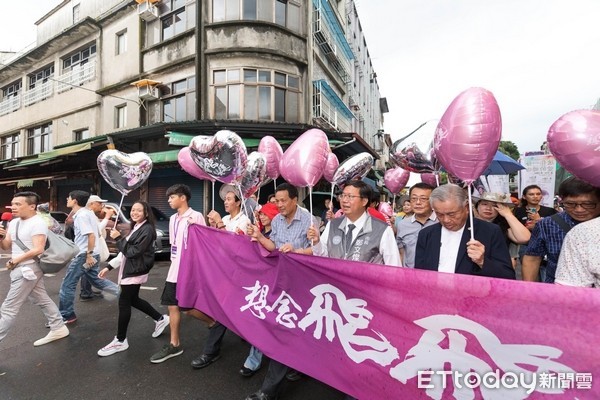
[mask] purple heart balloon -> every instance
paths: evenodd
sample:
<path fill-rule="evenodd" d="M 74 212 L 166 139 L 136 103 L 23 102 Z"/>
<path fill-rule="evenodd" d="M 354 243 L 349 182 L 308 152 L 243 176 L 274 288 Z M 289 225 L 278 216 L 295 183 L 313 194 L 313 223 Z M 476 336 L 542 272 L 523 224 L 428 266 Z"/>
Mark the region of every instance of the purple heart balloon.
<path fill-rule="evenodd" d="M 330 151 L 327 137 L 325 133 L 318 129 L 310 129 L 297 138 L 284 153 L 279 166 L 280 173 L 285 180 L 293 185 L 301 187 L 312 187 L 319 181 L 323 174 L 328 155 Z"/>
<path fill-rule="evenodd" d="M 245 145 L 240 137 L 232 131 L 225 130 L 221 130 L 212 137 L 208 136 L 197 136 L 193 138 L 190 144 L 190 153 L 193 161 L 206 173 L 222 183 L 233 184 L 238 184 L 243 174 L 247 164 L 247 151 Z"/>
<path fill-rule="evenodd" d="M 594 110 L 579 110 L 570 112 L 560 117 L 550 128 L 547 137 L 548 145 L 551 152 L 565 169 L 578 178 L 600 188 L 600 111 Z"/>
<path fill-rule="evenodd" d="M 98 157 L 97 162 L 98 168 L 101 174 L 107 183 L 116 190 L 125 195 L 138 188 L 147 180 L 151 173 L 153 165 L 152 161 L 146 153 L 140 152 L 129 154 L 117 150 L 111 149 L 103 151 Z"/>
<path fill-rule="evenodd" d="M 192 159 L 191 154 L 191 149 L 188 147 L 184 147 L 179 151 L 178 156 L 178 162 L 182 168 L 189 174 L 193 176 L 198 179 L 205 180 L 215 181 L 215 179 L 206 173 L 199 167 L 196 164 Z"/>
<path fill-rule="evenodd" d="M 496 100 L 491 92 L 482 88 L 470 88 L 458 95 L 452 102 L 442 117 L 435 132 L 434 143 L 435 155 L 446 171 L 469 184 L 478 179 L 491 163 L 496 152 L 500 141 L 502 128 L 500 111 Z"/>

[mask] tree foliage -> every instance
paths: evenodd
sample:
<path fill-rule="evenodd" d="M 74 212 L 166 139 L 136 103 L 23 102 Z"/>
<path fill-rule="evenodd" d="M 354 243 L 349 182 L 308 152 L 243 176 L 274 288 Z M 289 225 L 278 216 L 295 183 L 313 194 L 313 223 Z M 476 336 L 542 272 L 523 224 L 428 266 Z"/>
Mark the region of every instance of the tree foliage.
<path fill-rule="evenodd" d="M 505 154 L 514 159 L 514 160 L 518 160 L 520 157 L 520 153 L 517 146 L 514 142 L 510 141 L 500 141 L 499 148 L 500 151 Z"/>

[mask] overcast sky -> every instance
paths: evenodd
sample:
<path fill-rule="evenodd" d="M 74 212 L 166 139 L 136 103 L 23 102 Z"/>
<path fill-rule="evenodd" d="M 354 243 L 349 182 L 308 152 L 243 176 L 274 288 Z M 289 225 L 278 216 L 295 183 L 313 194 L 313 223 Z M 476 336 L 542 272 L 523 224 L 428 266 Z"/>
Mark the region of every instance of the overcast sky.
<path fill-rule="evenodd" d="M 503 121 L 503 139 L 514 141 L 522 152 L 539 149 L 551 124 L 563 114 L 576 109 L 592 107 L 600 96 L 600 0 L 510 0 L 492 1 L 470 0 L 355 0 L 379 84 L 381 95 L 387 98 L 390 111 L 385 117 L 384 129 L 396 139 L 408 133 L 424 122 L 431 120 L 415 137 L 421 144 L 431 139 L 438 120 L 455 96 L 469 87 L 480 86 L 493 92 L 501 109 Z M 5 18 L 0 27 L 0 49 L 19 50 L 35 41 L 35 22 L 61 1 L 57 0 L 23 0 L 2 5 Z"/>

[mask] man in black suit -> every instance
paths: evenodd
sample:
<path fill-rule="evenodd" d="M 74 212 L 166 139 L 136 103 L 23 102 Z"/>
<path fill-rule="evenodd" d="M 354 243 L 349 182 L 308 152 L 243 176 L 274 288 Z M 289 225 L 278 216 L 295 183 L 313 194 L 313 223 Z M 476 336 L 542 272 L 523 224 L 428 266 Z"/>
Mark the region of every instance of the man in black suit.
<path fill-rule="evenodd" d="M 416 247 L 415 268 L 451 273 L 456 273 L 510 279 L 515 279 L 515 274 L 505 240 L 498 226 L 478 219 L 474 220 L 474 234 L 475 240 L 471 240 L 471 227 L 468 222 L 469 212 L 467 194 L 460 186 L 448 184 L 437 188 L 430 194 L 430 203 L 440 223 L 423 229 L 419 234 Z"/>

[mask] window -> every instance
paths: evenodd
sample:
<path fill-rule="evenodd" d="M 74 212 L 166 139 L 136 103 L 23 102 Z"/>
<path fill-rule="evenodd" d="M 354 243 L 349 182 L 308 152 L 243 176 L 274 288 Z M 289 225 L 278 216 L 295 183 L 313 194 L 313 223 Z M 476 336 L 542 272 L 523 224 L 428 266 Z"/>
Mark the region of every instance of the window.
<path fill-rule="evenodd" d="M 125 104 L 115 107 L 115 128 L 122 128 L 126 127 L 127 113 L 127 106 L 128 105 Z"/>
<path fill-rule="evenodd" d="M 2 89 L 3 94 L 3 98 L 14 97 L 18 96 L 19 93 L 22 87 L 22 82 L 23 81 L 19 80 L 7 86 Z"/>
<path fill-rule="evenodd" d="M 73 22 L 74 24 L 80 21 L 80 4 L 75 4 L 77 5 L 74 5 L 72 10 Z"/>
<path fill-rule="evenodd" d="M 27 134 L 27 155 L 33 155 L 43 153 L 51 150 L 50 145 L 50 138 L 52 131 L 52 125 L 49 123 L 34 128 L 28 129 Z"/>
<path fill-rule="evenodd" d="M 213 0 L 212 16 L 214 22 L 233 20 L 256 20 L 272 22 L 285 27 L 296 32 L 301 33 L 301 5 L 299 1 L 283 0 Z"/>
<path fill-rule="evenodd" d="M 116 34 L 116 47 L 115 54 L 118 55 L 125 53 L 127 50 L 127 32 L 126 30 Z"/>
<path fill-rule="evenodd" d="M 0 156 L 2 160 L 6 160 L 18 157 L 19 155 L 18 149 L 19 139 L 19 132 L 14 134 L 8 135 L 1 138 L 0 143 Z"/>
<path fill-rule="evenodd" d="M 79 141 L 84 140 L 90 138 L 90 133 L 89 128 L 84 128 L 84 129 L 73 131 L 74 137 L 74 141 Z"/>
<path fill-rule="evenodd" d="M 63 70 L 67 71 L 87 63 L 91 59 L 95 57 L 96 53 L 96 44 L 92 42 L 92 44 L 79 51 L 68 56 L 63 59 Z"/>
<path fill-rule="evenodd" d="M 183 121 L 192 120 L 196 119 L 196 76 L 192 76 L 166 85 L 161 86 L 161 99 L 157 101 L 148 102 L 147 107 L 147 116 L 148 123 Z"/>
<path fill-rule="evenodd" d="M 245 68 L 241 69 L 217 70 L 213 71 L 214 102 L 214 119 L 240 119 L 299 122 L 300 92 L 300 77 L 276 71 Z"/>
<path fill-rule="evenodd" d="M 30 75 L 29 78 L 29 90 L 34 89 L 38 85 L 46 82 L 53 76 L 54 72 L 54 66 L 53 64 L 37 72 Z"/>
<path fill-rule="evenodd" d="M 187 29 L 187 18 L 185 6 L 185 0 L 169 0 L 160 2 L 162 6 L 161 10 L 164 15 L 161 20 L 162 32 L 162 40 L 166 40 L 183 32 Z"/>

